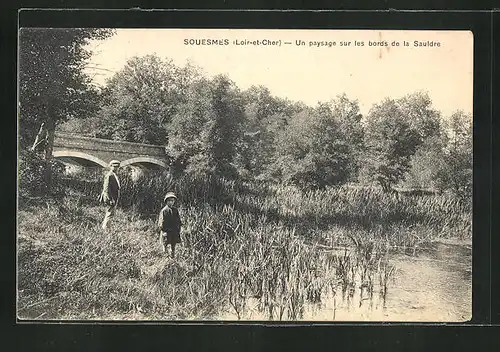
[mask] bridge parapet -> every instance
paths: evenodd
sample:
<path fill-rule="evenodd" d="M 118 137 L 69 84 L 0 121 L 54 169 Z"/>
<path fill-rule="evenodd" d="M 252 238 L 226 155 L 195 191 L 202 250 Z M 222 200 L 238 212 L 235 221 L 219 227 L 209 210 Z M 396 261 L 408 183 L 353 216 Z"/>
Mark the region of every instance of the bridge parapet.
<path fill-rule="evenodd" d="M 54 141 L 54 147 L 84 149 L 94 151 L 100 151 L 124 153 L 139 155 L 165 157 L 166 156 L 164 147 L 155 145 L 137 143 L 96 138 L 80 136 L 71 134 L 60 133 L 56 133 Z"/>
<path fill-rule="evenodd" d="M 153 164 L 166 168 L 168 158 L 164 147 L 155 145 L 128 142 L 95 138 L 63 133 L 56 133 L 54 141 L 54 149 L 53 153 L 54 157 L 76 160 L 86 160 L 98 165 L 105 166 L 113 159 L 121 160 L 123 166 L 130 165 L 149 165 Z"/>

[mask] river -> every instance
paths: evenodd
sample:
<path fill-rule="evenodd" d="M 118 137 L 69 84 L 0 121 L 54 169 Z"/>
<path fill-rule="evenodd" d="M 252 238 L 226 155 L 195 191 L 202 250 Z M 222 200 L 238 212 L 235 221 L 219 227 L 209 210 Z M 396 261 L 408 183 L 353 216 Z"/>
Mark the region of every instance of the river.
<path fill-rule="evenodd" d="M 321 303 L 313 304 L 306 304 L 301 321 L 353 321 L 374 322 L 378 321 L 387 322 L 464 322 L 470 320 L 472 315 L 472 251 L 470 245 L 462 243 L 438 242 L 429 245 L 424 249 L 417 251 L 414 255 L 392 254 L 389 261 L 395 268 L 394 274 L 390 280 L 385 295 L 377 289 L 371 295 L 357 288 L 352 296 L 347 295 L 324 298 Z M 256 302 L 249 301 L 248 305 L 249 309 L 243 320 L 269 320 L 256 309 L 251 308 L 257 306 Z M 224 320 L 236 320 L 235 316 L 228 312 L 217 318 Z"/>

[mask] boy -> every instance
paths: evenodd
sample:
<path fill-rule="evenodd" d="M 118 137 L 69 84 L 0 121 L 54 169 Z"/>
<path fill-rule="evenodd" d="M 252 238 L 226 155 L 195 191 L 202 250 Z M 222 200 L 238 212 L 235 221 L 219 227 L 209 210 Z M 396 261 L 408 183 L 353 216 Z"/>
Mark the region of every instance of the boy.
<path fill-rule="evenodd" d="M 161 209 L 159 216 L 158 222 L 158 226 L 160 230 L 160 243 L 162 247 L 163 252 L 166 252 L 166 247 L 169 243 L 171 246 L 171 257 L 174 258 L 175 254 L 175 248 L 176 244 L 181 242 L 180 235 L 180 231 L 182 224 L 178 210 L 174 205 L 177 198 L 174 193 L 170 192 L 165 195 L 164 200 L 166 203 L 165 207 Z"/>

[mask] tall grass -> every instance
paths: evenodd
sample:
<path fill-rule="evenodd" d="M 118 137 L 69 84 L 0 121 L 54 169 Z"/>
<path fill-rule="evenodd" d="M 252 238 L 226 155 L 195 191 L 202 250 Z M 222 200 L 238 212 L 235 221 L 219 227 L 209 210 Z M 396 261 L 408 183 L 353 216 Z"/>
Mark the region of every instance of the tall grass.
<path fill-rule="evenodd" d="M 389 252 L 397 249 L 412 250 L 438 237 L 470 237 L 470 207 L 446 195 L 426 196 L 388 195 L 372 189 L 336 188 L 303 193 L 295 188 L 262 183 L 250 184 L 213 178 L 184 178 L 173 180 L 165 175 L 140 179 L 137 183 L 125 178 L 122 182 L 123 195 L 111 234 L 102 233 L 99 228 L 103 210 L 96 205 L 101 183 L 67 180 L 68 196 L 62 201 L 49 201 L 44 205 L 27 206 L 19 211 L 19 313 L 21 317 L 69 319 L 77 318 L 118 319 L 125 318 L 166 319 L 214 319 L 229 315 L 244 320 L 255 308 L 263 319 L 302 319 L 306 305 L 333 298 L 352 298 L 356 289 L 370 295 L 377 290 L 385 294 L 394 269 L 386 258 Z M 177 260 L 171 261 L 160 251 L 155 223 L 165 191 L 178 193 L 184 226 Z"/>
<path fill-rule="evenodd" d="M 282 186 L 263 183 L 241 183 L 213 177 L 190 178 L 184 177 L 174 180 L 165 174 L 157 177 L 147 177 L 134 182 L 129 178 L 124 178 L 121 205 L 125 208 L 130 208 L 142 214 L 155 215 L 162 206 L 162 196 L 167 190 L 176 192 L 182 204 L 189 207 L 198 207 L 202 205 L 220 206 L 225 204 L 232 205 L 241 213 L 265 214 L 270 220 L 299 228 L 302 223 L 307 229 L 316 228 L 324 229 L 335 225 L 351 228 L 359 228 L 372 231 L 378 227 L 400 227 L 408 229 L 421 228 L 433 229 L 433 236 L 450 237 L 471 237 L 471 204 L 463 201 L 449 194 L 431 195 L 413 195 L 387 194 L 378 189 L 344 187 L 330 188 L 323 190 L 303 192 L 291 186 Z M 100 180 L 92 182 L 69 180 L 66 185 L 79 191 L 80 204 L 94 204 L 101 190 Z"/>

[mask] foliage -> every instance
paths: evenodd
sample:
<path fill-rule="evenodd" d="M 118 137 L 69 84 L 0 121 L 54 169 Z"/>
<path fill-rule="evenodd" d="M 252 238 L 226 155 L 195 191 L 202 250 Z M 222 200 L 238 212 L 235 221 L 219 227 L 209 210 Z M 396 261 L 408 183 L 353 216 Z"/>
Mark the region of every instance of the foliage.
<path fill-rule="evenodd" d="M 364 125 L 357 102 L 344 95 L 313 108 L 276 97 L 266 87 L 252 87 L 243 92 L 226 76 L 207 78 L 191 65 L 182 68 L 153 55 L 133 58 L 108 82 L 102 93 L 92 90 L 82 70 L 89 53 L 82 48 L 88 39 L 103 39 L 111 33 L 99 30 L 21 31 L 21 137 L 24 147 L 33 139 L 38 124 L 43 121 L 53 125 L 68 120 L 63 128 L 105 138 L 165 145 L 172 162 L 172 173 L 150 173 L 133 181 L 129 170 L 120 170 L 122 193 L 112 236 L 103 236 L 99 227 L 103 214 L 96 201 L 102 186 L 102 177 L 62 178 L 63 166 L 22 148 L 19 157 L 20 228 L 19 245 L 19 304 L 21 315 L 29 317 L 74 318 L 143 317 L 157 319 L 218 318 L 231 308 L 239 319 L 246 315 L 251 302 L 268 319 L 295 319 L 303 317 L 306 303 L 320 303 L 327 295 L 346 294 L 358 288 L 385 292 L 391 271 L 386 255 L 396 248 L 413 250 L 440 237 L 471 238 L 471 204 L 469 196 L 472 186 L 472 118 L 458 111 L 444 127 L 427 94 L 415 93 L 396 100 L 388 98 L 373 107 Z M 169 261 L 158 251 L 156 218 L 166 191 L 177 193 L 184 225 L 180 261 Z M 360 170 L 387 190 L 402 179 L 414 186 L 430 185 L 452 190 L 455 194 L 407 195 L 344 185 L 356 179 Z M 48 169 L 55 169 L 54 188 L 49 189 L 43 181 Z M 43 206 L 23 201 L 35 196 L 46 196 Z M 335 246 L 346 248 L 342 256 L 330 249 Z M 80 123 L 75 117 L 90 116 Z M 237 175 L 248 174 L 245 182 Z"/>
<path fill-rule="evenodd" d="M 418 145 L 421 145 L 430 138 L 435 137 L 441 137 L 443 133 L 443 128 L 440 113 L 432 107 L 432 101 L 429 95 L 425 92 L 418 91 L 411 94 L 408 94 L 402 98 L 397 100 L 397 102 L 402 114 L 409 123 L 418 136 Z"/>
<path fill-rule="evenodd" d="M 472 117 L 460 111 L 456 111 L 444 124 L 442 135 L 432 137 L 425 141 L 412 158 L 411 163 L 411 168 L 407 176 L 406 185 L 415 188 L 433 188 L 442 191 L 450 191 L 459 197 L 466 198 L 471 196 L 472 192 L 472 175 L 473 169 L 472 160 Z"/>
<path fill-rule="evenodd" d="M 126 65 L 109 80 L 103 93 L 104 100 L 98 112 L 89 122 L 88 133 L 94 137 L 160 145 L 167 145 L 167 129 L 172 118 L 176 113 L 179 105 L 187 100 L 186 92 L 192 81 L 197 77 L 198 73 L 195 67 L 188 65 L 182 68 L 177 66 L 169 59 L 164 60 L 154 55 L 148 55 L 141 57 L 134 57 L 127 61 Z"/>
<path fill-rule="evenodd" d="M 18 195 L 20 203 L 28 202 L 31 198 L 48 196 L 55 197 L 60 197 L 64 195 L 64 191 L 59 180 L 63 175 L 65 168 L 63 164 L 55 160 L 46 160 L 42 158 L 37 154 L 29 150 L 22 150 L 21 148 L 18 160 L 18 168 L 19 172 L 18 177 Z M 48 187 L 44 181 L 47 168 L 51 169 L 53 174 L 55 187 Z"/>
<path fill-rule="evenodd" d="M 345 183 L 356 174 L 359 162 L 359 156 L 361 151 L 363 134 L 360 122 L 361 118 L 357 101 L 351 101 L 344 95 L 326 104 L 319 104 L 317 108 L 304 110 L 293 116 L 286 128 L 280 133 L 277 145 L 277 158 L 278 168 L 282 178 L 286 182 L 290 182 L 298 185 L 303 188 L 323 188 L 329 185 L 335 185 Z"/>
<path fill-rule="evenodd" d="M 439 187 L 443 189 L 449 189 L 458 196 L 469 199 L 472 195 L 473 175 L 473 123 L 472 116 L 461 111 L 456 111 L 450 118 L 448 122 L 448 138 L 449 142 L 447 146 L 444 150 L 444 157 L 438 165 L 437 180 Z"/>
<path fill-rule="evenodd" d="M 429 138 L 441 135 L 439 113 L 431 107 L 431 101 L 427 94 L 421 93 L 414 93 L 397 100 L 387 98 L 379 104 L 375 104 L 370 111 L 365 125 L 366 137 L 365 142 L 366 146 L 364 174 L 373 180 L 377 181 L 384 190 L 388 190 L 399 181 L 403 180 L 406 174 L 411 169 L 411 159 L 421 145 Z"/>
<path fill-rule="evenodd" d="M 304 104 L 294 103 L 286 99 L 282 99 L 278 97 L 272 96 L 268 88 L 263 86 L 252 86 L 241 93 L 245 111 L 245 116 L 243 124 L 243 133 L 239 142 L 238 149 L 238 165 L 241 172 L 245 172 L 254 177 L 261 178 L 270 178 L 276 150 L 276 143 L 278 135 L 285 127 L 288 123 L 292 115 L 296 114 L 305 108 Z"/>
<path fill-rule="evenodd" d="M 440 114 L 432 106 L 432 101 L 426 92 L 416 92 L 397 99 L 387 99 L 373 106 L 366 119 L 362 121 L 357 101 L 351 100 L 344 94 L 329 102 L 320 103 L 314 108 L 274 96 L 267 87 L 254 86 L 242 91 L 227 77 L 221 75 L 208 79 L 198 67 L 188 64 L 183 67 L 176 66 L 172 60 L 150 55 L 130 59 L 122 69 L 109 79 L 101 92 L 94 89 L 85 69 L 91 53 L 86 46 L 90 40 L 106 39 L 113 31 L 101 29 L 21 29 L 20 41 L 20 140 L 22 148 L 28 147 L 42 121 L 49 133 L 44 147 L 45 159 L 51 158 L 53 135 L 56 125 L 64 131 L 80 133 L 102 138 L 165 145 L 172 162 L 172 172 L 203 177 L 208 175 L 234 178 L 239 175 L 249 179 L 271 180 L 294 184 L 304 188 L 322 188 L 366 178 L 378 182 L 385 191 L 402 181 L 414 187 L 432 187 L 452 190 L 458 194 L 466 194 L 471 188 L 471 135 L 458 113 L 450 119 L 449 136 L 445 135 Z"/>
<path fill-rule="evenodd" d="M 90 194 L 72 189 L 72 194 L 56 204 L 22 208 L 19 217 L 19 315 L 26 318 L 71 319 L 208 319 L 226 317 L 229 309 L 231 317 L 243 319 L 248 316 L 250 307 L 254 307 L 262 319 L 290 320 L 304 318 L 306 304 L 323 303 L 338 292 L 338 302 L 355 290 L 365 289 L 370 293 L 390 290 L 391 266 L 386 264 L 388 251 L 398 249 L 410 251 L 440 237 L 471 237 L 471 207 L 450 195 L 418 196 L 401 196 L 385 193 L 375 189 L 339 187 L 303 192 L 294 187 L 246 183 L 217 179 L 171 179 L 166 177 L 145 179 L 137 184 L 124 184 L 127 205 L 120 206 L 114 219 L 111 236 L 104 236 L 99 228 L 103 209 L 89 204 L 83 206 L 82 197 Z M 164 191 L 173 189 L 179 195 L 180 212 L 183 220 L 182 245 L 177 248 L 178 258 L 172 262 L 160 252 L 155 222 L 161 204 L 152 204 L 152 208 L 137 209 L 133 207 L 145 194 L 154 195 L 160 202 Z M 339 253 L 330 249 L 331 245 L 346 248 Z M 95 206 L 97 197 L 91 196 Z"/>
<path fill-rule="evenodd" d="M 219 75 L 210 80 L 201 80 L 194 84 L 189 91 L 187 101 L 179 107 L 178 113 L 174 116 L 169 131 L 169 142 L 167 150 L 169 155 L 173 158 L 173 167 L 176 173 L 184 171 L 193 175 L 218 175 L 232 178 L 236 176 L 236 170 L 234 164 L 237 151 L 237 144 L 241 135 L 241 125 L 243 117 L 243 110 L 238 91 L 234 83 L 224 76 Z"/>
<path fill-rule="evenodd" d="M 71 118 L 84 116 L 94 111 L 97 92 L 91 85 L 90 77 L 83 72 L 91 53 L 86 46 L 91 40 L 108 38 L 113 32 L 106 29 L 80 29 L 76 28 L 66 29 L 21 28 L 19 39 L 19 109 L 20 144 L 23 149 L 31 145 L 42 122 L 50 133 L 54 131 L 56 124 Z M 50 140 L 46 146 L 46 156 L 50 157 L 52 146 Z"/>
<path fill-rule="evenodd" d="M 410 168 L 403 183 L 404 186 L 411 189 L 442 189 L 438 179 L 440 173 L 439 169 L 446 158 L 445 151 L 447 141 L 445 136 L 436 136 L 428 139 L 419 147 L 411 159 Z"/>

